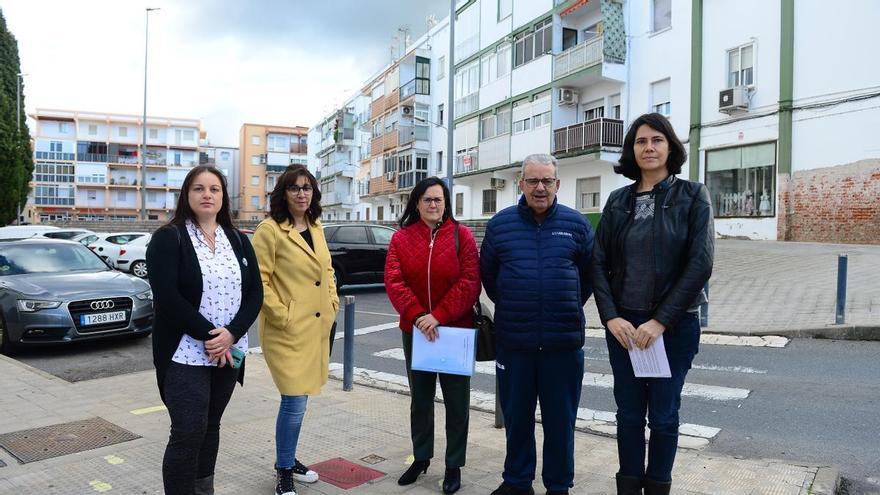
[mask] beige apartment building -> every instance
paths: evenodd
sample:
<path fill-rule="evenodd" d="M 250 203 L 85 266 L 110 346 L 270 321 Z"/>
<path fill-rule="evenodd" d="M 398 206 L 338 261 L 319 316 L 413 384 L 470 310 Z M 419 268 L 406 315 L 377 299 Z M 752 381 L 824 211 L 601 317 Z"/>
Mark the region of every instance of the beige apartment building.
<path fill-rule="evenodd" d="M 261 220 L 267 215 L 269 208 L 269 198 L 279 176 L 292 164 L 301 164 L 307 167 L 307 143 L 308 127 L 289 127 L 246 123 L 242 125 L 240 132 L 240 145 L 239 190 L 237 219 L 246 220 Z"/>

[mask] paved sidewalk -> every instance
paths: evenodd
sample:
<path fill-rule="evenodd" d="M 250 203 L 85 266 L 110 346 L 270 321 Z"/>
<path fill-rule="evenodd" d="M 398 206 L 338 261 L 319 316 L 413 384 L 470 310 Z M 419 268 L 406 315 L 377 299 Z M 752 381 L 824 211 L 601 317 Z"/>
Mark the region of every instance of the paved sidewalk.
<path fill-rule="evenodd" d="M 168 433 L 168 415 L 162 408 L 147 409 L 160 404 L 152 371 L 74 383 L 69 383 L 0 355 L 0 434 L 99 416 L 142 437 L 138 440 L 21 465 L 7 452 L 0 450 L 0 495 L 161 494 L 160 465 Z M 330 380 L 321 396 L 311 397 L 297 456 L 308 465 L 338 457 L 388 474 L 351 490 L 343 490 L 324 481 L 300 487 L 300 494 L 441 494 L 444 415 L 438 403 L 436 461 L 414 486 L 399 487 L 395 481 L 404 470 L 410 449 L 407 396 L 361 386 L 343 393 L 340 381 Z M 217 472 L 217 494 L 273 494 L 274 421 L 279 399 L 261 355 L 249 356 L 245 388 L 237 388 L 224 418 Z M 744 460 L 681 449 L 678 454 L 673 494 L 832 494 L 838 472 L 832 468 L 770 460 Z M 504 451 L 504 431 L 494 429 L 492 415 L 472 411 L 467 465 L 463 470 L 463 494 L 489 494 L 500 482 Z M 616 469 L 616 448 L 614 439 L 588 434 L 576 433 L 576 479 L 573 494 L 614 494 L 613 476 Z M 372 455 L 385 459 L 373 464 L 360 460 Z M 542 495 L 539 463 L 535 492 Z"/>

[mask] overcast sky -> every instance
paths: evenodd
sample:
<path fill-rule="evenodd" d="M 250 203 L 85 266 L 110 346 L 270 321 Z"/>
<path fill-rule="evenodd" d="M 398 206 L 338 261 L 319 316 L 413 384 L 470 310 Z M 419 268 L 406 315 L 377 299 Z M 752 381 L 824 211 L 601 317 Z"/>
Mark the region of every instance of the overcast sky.
<path fill-rule="evenodd" d="M 150 42 L 147 114 L 151 115 L 199 119 L 213 145 L 238 146 L 238 131 L 242 123 L 313 126 L 390 60 L 389 47 L 402 24 L 410 27 L 413 42 L 426 32 L 429 14 L 441 20 L 448 14 L 449 0 L 0 0 L 0 5 L 10 30 L 18 40 L 27 110 L 46 108 L 142 114 L 143 106 L 144 23 L 145 7 L 161 7 L 150 15 Z"/>

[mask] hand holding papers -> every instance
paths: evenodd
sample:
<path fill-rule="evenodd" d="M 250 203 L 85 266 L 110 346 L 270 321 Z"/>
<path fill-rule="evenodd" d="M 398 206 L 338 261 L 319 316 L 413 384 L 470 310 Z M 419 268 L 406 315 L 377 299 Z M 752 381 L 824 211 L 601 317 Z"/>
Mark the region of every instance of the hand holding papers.
<path fill-rule="evenodd" d="M 651 345 L 644 349 L 640 349 L 635 345 L 630 337 L 626 336 L 630 345 L 629 355 L 634 373 L 635 377 L 646 378 L 667 378 L 671 377 L 671 372 L 665 350 L 664 340 L 662 336 L 654 340 Z"/>
<path fill-rule="evenodd" d="M 446 327 L 442 326 L 437 328 L 440 337 L 430 343 L 417 328 L 413 326 L 413 343 L 411 369 L 415 370 L 472 376 L 474 369 L 475 347 L 475 330 L 471 328 Z"/>

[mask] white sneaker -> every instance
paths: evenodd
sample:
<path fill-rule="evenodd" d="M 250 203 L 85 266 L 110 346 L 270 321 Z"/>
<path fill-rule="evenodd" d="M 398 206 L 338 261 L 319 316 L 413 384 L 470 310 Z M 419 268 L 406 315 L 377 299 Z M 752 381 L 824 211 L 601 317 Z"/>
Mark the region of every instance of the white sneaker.
<path fill-rule="evenodd" d="M 310 469 L 299 461 L 300 460 L 295 459 L 295 464 L 293 468 L 293 478 L 297 481 L 304 483 L 314 483 L 318 481 L 319 475 L 314 471 Z"/>

